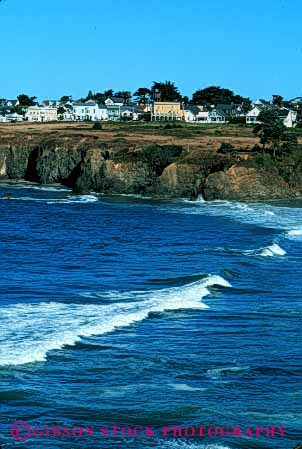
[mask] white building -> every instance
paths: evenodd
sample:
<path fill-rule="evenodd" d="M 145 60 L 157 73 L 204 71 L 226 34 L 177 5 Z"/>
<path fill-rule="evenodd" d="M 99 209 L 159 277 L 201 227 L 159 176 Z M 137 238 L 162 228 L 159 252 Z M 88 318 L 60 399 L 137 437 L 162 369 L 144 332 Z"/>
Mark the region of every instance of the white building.
<path fill-rule="evenodd" d="M 7 100 L 6 102 L 6 106 L 11 107 L 15 107 L 19 105 L 19 100 Z"/>
<path fill-rule="evenodd" d="M 108 98 L 105 101 L 105 105 L 110 106 L 123 106 L 124 104 L 124 100 L 122 99 L 124 98 L 118 97 L 113 96 Z"/>
<path fill-rule="evenodd" d="M 74 120 L 81 121 L 89 120 L 93 121 L 104 120 L 108 120 L 108 116 L 107 107 L 104 105 L 99 105 L 95 102 L 90 100 L 84 103 L 80 102 L 74 102 L 72 107 Z"/>
<path fill-rule="evenodd" d="M 226 117 L 223 112 L 217 109 L 213 109 L 213 110 L 209 112 L 208 118 L 208 122 L 213 123 L 226 123 Z"/>
<path fill-rule="evenodd" d="M 184 120 L 187 122 L 197 122 L 198 120 L 198 116 L 201 112 L 201 108 L 199 106 L 193 105 L 186 105 L 184 108 Z"/>
<path fill-rule="evenodd" d="M 109 119 L 107 107 L 106 105 L 98 105 L 97 113 L 98 119 L 99 120 L 107 120 Z"/>
<path fill-rule="evenodd" d="M 259 123 L 258 120 L 258 116 L 263 109 L 262 105 L 260 104 L 256 105 L 246 114 L 246 123 L 249 124 L 254 124 Z"/>
<path fill-rule="evenodd" d="M 286 108 L 272 108 L 265 107 L 261 105 L 256 105 L 252 110 L 247 113 L 246 118 L 246 123 L 249 124 L 256 124 L 260 123 L 258 119 L 258 117 L 261 111 L 266 110 L 270 110 L 276 112 L 281 120 L 282 120 L 284 125 L 289 128 L 295 127 L 296 126 L 297 118 L 297 111 Z"/>
<path fill-rule="evenodd" d="M 215 108 L 210 111 L 206 111 L 203 106 L 193 105 L 187 105 L 184 110 L 184 119 L 186 122 L 197 123 L 226 123 L 226 118 L 225 114 L 221 111 Z"/>
<path fill-rule="evenodd" d="M 7 122 L 22 122 L 24 119 L 23 115 L 16 113 L 9 113 L 5 115 L 6 121 Z"/>
<path fill-rule="evenodd" d="M 120 117 L 123 119 L 127 120 L 131 120 L 136 121 L 140 119 L 144 113 L 141 109 L 135 106 L 130 105 L 128 106 L 124 106 L 120 107 Z"/>
<path fill-rule="evenodd" d="M 288 108 L 281 108 L 279 114 L 280 118 L 282 119 L 284 124 L 287 128 L 291 128 L 296 126 L 297 122 L 297 111 L 286 109 Z"/>
<path fill-rule="evenodd" d="M 28 106 L 25 116 L 26 119 L 31 122 L 43 122 L 56 121 L 58 120 L 57 109 L 56 107 L 31 106 L 29 108 Z"/>

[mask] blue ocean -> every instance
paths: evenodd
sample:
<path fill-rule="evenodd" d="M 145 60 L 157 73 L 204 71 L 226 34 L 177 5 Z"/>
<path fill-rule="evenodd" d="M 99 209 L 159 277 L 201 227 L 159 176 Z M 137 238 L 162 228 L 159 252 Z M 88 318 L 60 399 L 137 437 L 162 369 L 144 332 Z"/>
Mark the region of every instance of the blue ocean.
<path fill-rule="evenodd" d="M 123 196 L 82 195 L 75 196 L 66 188 L 26 184 L 0 186 L 1 247 L 0 268 L 0 401 L 1 405 L 0 444 L 1 448 L 50 449 L 147 449 L 151 448 L 196 449 L 292 449 L 301 440 L 302 414 L 302 350 L 301 323 L 302 299 L 302 203 L 248 204 L 234 202 L 164 201 Z M 114 425 L 120 428 L 153 428 L 154 436 L 110 432 Z M 215 428 L 231 428 L 241 428 L 242 435 L 215 434 Z M 257 427 L 275 427 L 275 436 L 255 433 Z M 11 433 L 15 422 L 26 423 L 12 437 Z M 201 435 L 191 429 L 213 429 Z M 191 430 L 181 436 L 179 428 Z M 282 437 L 279 431 L 280 426 L 286 430 Z M 73 429 L 69 435 L 64 429 Z"/>

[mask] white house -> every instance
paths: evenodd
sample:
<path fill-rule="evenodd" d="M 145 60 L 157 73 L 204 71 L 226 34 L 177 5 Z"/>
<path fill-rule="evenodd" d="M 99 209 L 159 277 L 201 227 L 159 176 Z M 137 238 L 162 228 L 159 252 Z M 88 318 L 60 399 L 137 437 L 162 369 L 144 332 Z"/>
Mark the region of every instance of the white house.
<path fill-rule="evenodd" d="M 19 100 L 7 100 L 6 102 L 6 106 L 10 107 L 14 107 L 18 105 L 19 105 Z"/>
<path fill-rule="evenodd" d="M 84 103 L 80 102 L 74 102 L 72 107 L 74 120 L 80 120 L 78 121 L 89 120 L 93 121 L 104 120 L 108 120 L 108 113 L 106 105 L 99 105 L 94 101 L 90 100 Z"/>
<path fill-rule="evenodd" d="M 122 106 L 124 105 L 124 101 L 123 98 L 119 97 L 115 97 L 114 96 L 107 98 L 105 101 L 105 105 L 110 106 Z"/>
<path fill-rule="evenodd" d="M 27 113 L 26 111 L 25 117 L 28 121 L 35 122 L 43 122 L 56 121 L 58 120 L 57 109 L 56 107 L 31 106 L 27 108 Z"/>
<path fill-rule="evenodd" d="M 140 119 L 143 114 L 143 110 L 135 106 L 121 106 L 120 109 L 120 116 L 125 119 L 132 120 L 136 121 Z"/>
<path fill-rule="evenodd" d="M 260 104 L 256 105 L 246 114 L 246 122 L 247 124 L 251 124 L 260 123 L 257 121 L 258 117 L 258 116 L 263 109 L 262 105 Z"/>
<path fill-rule="evenodd" d="M 99 103 L 97 111 L 98 120 L 107 120 L 109 119 L 107 106 Z"/>
<path fill-rule="evenodd" d="M 6 122 L 22 122 L 24 119 L 23 115 L 16 113 L 7 113 L 5 116 Z"/>
<path fill-rule="evenodd" d="M 195 105 L 186 105 L 184 108 L 184 120 L 187 122 L 195 122 L 198 120 L 198 116 L 201 111 L 199 107 Z"/>
<path fill-rule="evenodd" d="M 286 108 L 281 108 L 265 107 L 262 105 L 256 105 L 252 110 L 247 113 L 246 118 L 246 123 L 249 124 L 256 124 L 260 123 L 258 119 L 260 112 L 264 110 L 268 110 L 275 111 L 283 122 L 286 127 L 291 128 L 296 126 L 297 118 L 297 111 Z"/>
<path fill-rule="evenodd" d="M 280 110 L 278 112 L 279 117 L 283 120 L 284 125 L 288 128 L 292 128 L 296 126 L 297 122 L 297 111 L 288 109 L 286 108 L 280 108 Z"/>
<path fill-rule="evenodd" d="M 184 110 L 184 119 L 186 122 L 197 123 L 226 123 L 226 116 L 223 112 L 216 108 L 214 108 L 210 111 L 205 110 L 204 106 L 192 105 L 187 105 Z"/>
<path fill-rule="evenodd" d="M 213 110 L 208 113 L 208 122 L 211 123 L 226 123 L 226 117 L 222 111 L 218 111 L 220 110 L 214 108 Z"/>
<path fill-rule="evenodd" d="M 93 101 L 88 101 L 84 103 L 82 102 L 73 102 L 72 110 L 73 110 L 74 119 L 78 121 L 90 120 L 95 121 L 97 120 L 97 116 L 96 111 L 97 107 L 97 103 Z"/>

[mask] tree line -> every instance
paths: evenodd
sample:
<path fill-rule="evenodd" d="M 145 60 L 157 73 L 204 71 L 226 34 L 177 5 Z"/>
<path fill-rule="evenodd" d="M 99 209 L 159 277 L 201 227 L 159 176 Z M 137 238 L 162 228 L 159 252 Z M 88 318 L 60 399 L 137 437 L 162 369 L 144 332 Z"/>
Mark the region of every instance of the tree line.
<path fill-rule="evenodd" d="M 127 105 L 132 99 L 139 104 L 147 104 L 153 101 L 162 101 L 181 102 L 186 105 L 188 104 L 203 105 L 210 104 L 208 105 L 227 104 L 240 104 L 248 110 L 252 104 L 250 99 L 234 93 L 232 90 L 219 87 L 221 86 L 211 86 L 201 89 L 196 90 L 190 98 L 181 94 L 178 87 L 171 81 L 166 81 L 162 82 L 154 81 L 151 87 L 139 87 L 136 91 L 132 93 L 129 91 L 118 91 L 114 92 L 112 89 L 102 92 L 94 93 L 90 90 L 87 96 L 81 100 L 94 100 L 101 103 L 107 98 L 113 96 L 122 98 Z"/>
<path fill-rule="evenodd" d="M 186 105 L 190 104 L 201 105 L 234 104 L 240 104 L 248 110 L 251 104 L 250 99 L 234 93 L 232 90 L 215 86 L 211 86 L 201 89 L 196 90 L 190 98 L 181 94 L 178 87 L 171 81 L 166 81 L 162 82 L 154 81 L 151 87 L 140 87 L 133 93 L 126 90 L 114 91 L 113 89 L 109 89 L 102 92 L 94 92 L 90 89 L 87 96 L 79 99 L 83 101 L 93 100 L 99 103 L 103 103 L 109 97 L 121 97 L 126 105 L 133 101 L 139 104 L 147 104 L 153 101 L 169 101 L 181 102 Z M 36 103 L 37 98 L 24 94 L 17 96 L 20 106 L 31 106 Z M 72 100 L 72 95 L 64 95 L 59 99 L 63 103 Z"/>

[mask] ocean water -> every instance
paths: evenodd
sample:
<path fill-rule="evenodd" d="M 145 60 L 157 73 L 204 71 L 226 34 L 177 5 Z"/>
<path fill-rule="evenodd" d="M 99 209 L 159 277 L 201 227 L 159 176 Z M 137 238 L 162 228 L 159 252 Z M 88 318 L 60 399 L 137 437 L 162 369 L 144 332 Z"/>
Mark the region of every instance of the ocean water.
<path fill-rule="evenodd" d="M 1 184 L 0 196 L 12 194 L 12 200 L 0 200 L 1 281 L 0 288 L 0 446 L 4 448 L 47 449 L 171 448 L 180 449 L 280 449 L 291 449 L 301 440 L 302 414 L 301 320 L 302 304 L 302 204 L 247 204 L 224 202 L 155 201 L 134 197 L 90 195 L 74 196 L 67 189 L 29 185 L 14 186 Z M 242 429 L 271 426 L 286 428 L 285 436 L 240 436 L 173 436 L 173 426 L 185 428 L 236 426 Z M 154 436 L 101 433 L 98 428 L 112 429 L 115 423 L 118 427 L 153 426 Z M 10 428 L 18 420 L 42 431 L 24 441 L 12 439 Z M 73 429 L 95 429 L 94 434 L 78 436 L 45 434 L 47 426 Z M 164 425 L 172 430 L 166 436 L 161 433 Z M 27 434 L 22 427 L 19 435 Z"/>

